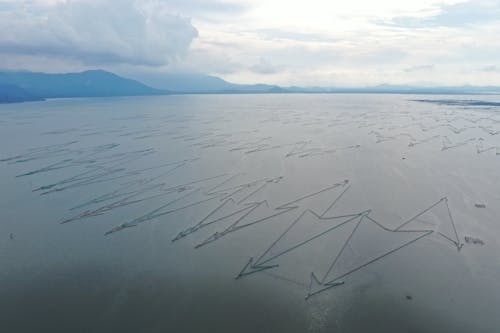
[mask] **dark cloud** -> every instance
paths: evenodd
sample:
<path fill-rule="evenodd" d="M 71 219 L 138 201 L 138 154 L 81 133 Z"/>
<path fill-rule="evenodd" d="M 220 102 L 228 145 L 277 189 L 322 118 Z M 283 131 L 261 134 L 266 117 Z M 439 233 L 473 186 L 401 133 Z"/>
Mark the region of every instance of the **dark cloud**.
<path fill-rule="evenodd" d="M 434 69 L 434 65 L 432 64 L 428 65 L 422 65 L 409 67 L 404 69 L 404 71 L 408 73 L 415 72 L 425 71 L 429 71 Z"/>
<path fill-rule="evenodd" d="M 173 14 L 160 2 L 138 2 L 130 0 L 94 0 L 92 1 L 72 1 L 52 6 L 38 7 L 36 11 L 30 11 L 19 5 L 16 10 L 0 11 L 0 52 L 9 55 L 32 55 L 74 59 L 89 65 L 116 64 L 118 63 L 151 66 L 162 66 L 177 58 L 185 55 L 192 41 L 199 34 L 188 18 Z"/>
<path fill-rule="evenodd" d="M 272 64 L 264 58 L 261 57 L 258 63 L 250 67 L 250 70 L 256 73 L 261 74 L 273 74 L 278 72 L 278 68 Z"/>

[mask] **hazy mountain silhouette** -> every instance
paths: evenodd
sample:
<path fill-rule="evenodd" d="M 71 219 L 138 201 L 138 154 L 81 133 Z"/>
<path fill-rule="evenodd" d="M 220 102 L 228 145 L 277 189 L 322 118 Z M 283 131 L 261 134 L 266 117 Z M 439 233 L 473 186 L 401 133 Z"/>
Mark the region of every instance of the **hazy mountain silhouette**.
<path fill-rule="evenodd" d="M 100 70 L 93 70 L 77 73 L 54 74 L 27 72 L 0 72 L 0 85 L 12 88 L 1 88 L 1 95 L 5 95 L 7 91 L 13 91 L 12 85 L 19 89 L 17 95 L 19 99 L 27 101 L 32 99 L 26 98 L 22 99 L 22 96 L 32 96 L 36 98 L 89 97 L 126 96 L 151 95 L 158 95 L 167 93 L 168 92 L 147 86 L 137 81 L 121 77 L 112 73 Z M 25 91 L 24 95 L 20 92 Z"/>
<path fill-rule="evenodd" d="M 467 94 L 500 93 L 500 87 L 490 86 L 473 86 L 469 85 L 461 86 L 427 86 L 395 85 L 383 84 L 374 86 L 360 87 L 304 87 L 296 86 L 282 87 L 277 85 L 261 84 L 237 84 L 226 81 L 218 77 L 197 73 L 156 73 L 154 74 L 142 74 L 137 76 L 136 79 L 158 89 L 165 89 L 173 93 L 285 93 L 380 93 L 413 94 Z"/>
<path fill-rule="evenodd" d="M 39 101 L 44 99 L 42 98 L 38 97 L 23 89 L 17 86 L 10 84 L 6 84 L 0 83 L 0 103 L 13 103 L 27 101 Z"/>
<path fill-rule="evenodd" d="M 137 76 L 138 80 L 156 88 L 178 93 L 198 93 L 202 94 L 209 93 L 261 93 L 284 92 L 282 88 L 276 85 L 260 84 L 237 84 L 226 81 L 218 77 L 197 73 L 160 73 L 156 74 L 144 74 Z"/>
<path fill-rule="evenodd" d="M 90 70 L 77 73 L 53 74 L 29 72 L 0 72 L 0 103 L 42 100 L 46 98 L 95 97 L 130 96 L 177 94 L 243 94 L 266 93 L 376 93 L 399 94 L 496 94 L 500 93 L 500 87 L 488 86 L 468 86 L 432 87 L 401 85 L 380 85 L 368 87 L 355 87 L 351 88 L 339 87 L 281 87 L 276 85 L 260 84 L 235 84 L 214 76 L 195 73 L 171 73 L 143 74 L 136 77 L 139 81 L 122 77 L 107 71 L 99 70 Z"/>

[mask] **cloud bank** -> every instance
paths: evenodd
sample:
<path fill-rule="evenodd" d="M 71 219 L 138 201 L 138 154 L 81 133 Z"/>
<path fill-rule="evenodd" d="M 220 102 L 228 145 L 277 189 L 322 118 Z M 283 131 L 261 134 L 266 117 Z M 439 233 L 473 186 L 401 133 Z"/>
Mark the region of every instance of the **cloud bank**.
<path fill-rule="evenodd" d="M 43 56 L 55 58 L 75 60 L 87 65 L 126 64 L 149 66 L 161 66 L 185 55 L 193 39 L 198 36 L 198 32 L 189 19 L 169 12 L 169 8 L 160 2 L 140 2 L 129 0 L 91 0 L 89 1 L 70 1 L 44 4 L 44 3 L 33 4 L 6 2 L 0 8 L 0 52 L 6 55 L 20 55 Z"/>
<path fill-rule="evenodd" d="M 449 85 L 454 84 L 500 85 L 497 68 L 500 68 L 500 0 L 349 0 L 201 0 L 0 0 L 0 67 L 49 71 L 67 71 L 98 67 L 136 78 L 146 75 L 167 72 L 193 72 L 214 75 L 238 83 L 253 83 L 260 82 L 283 85 L 340 86 L 362 86 L 386 83 L 401 84 Z"/>

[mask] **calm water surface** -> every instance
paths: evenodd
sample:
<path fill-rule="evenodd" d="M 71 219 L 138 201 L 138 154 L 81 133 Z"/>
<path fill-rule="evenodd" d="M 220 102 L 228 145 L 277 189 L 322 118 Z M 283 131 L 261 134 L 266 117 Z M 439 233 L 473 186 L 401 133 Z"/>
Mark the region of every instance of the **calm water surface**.
<path fill-rule="evenodd" d="M 0 332 L 495 332 L 500 331 L 500 219 L 500 107 L 482 105 L 440 104 L 412 101 L 416 99 L 441 99 L 450 97 L 397 95 L 219 95 L 57 100 L 0 106 Z M 454 97 L 496 101 L 496 96 Z"/>

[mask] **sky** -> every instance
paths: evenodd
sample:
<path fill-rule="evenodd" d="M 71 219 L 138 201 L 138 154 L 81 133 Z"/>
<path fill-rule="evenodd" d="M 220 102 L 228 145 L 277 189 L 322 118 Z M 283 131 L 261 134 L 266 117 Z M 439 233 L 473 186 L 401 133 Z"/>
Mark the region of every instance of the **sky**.
<path fill-rule="evenodd" d="M 191 72 L 213 75 L 237 83 L 265 83 L 282 85 L 346 87 L 386 84 L 441 85 L 500 85 L 500 0 L 465 1 L 461 0 L 298 0 L 0 0 L 0 69 L 63 72 L 100 68 L 131 77 L 168 72 Z"/>

